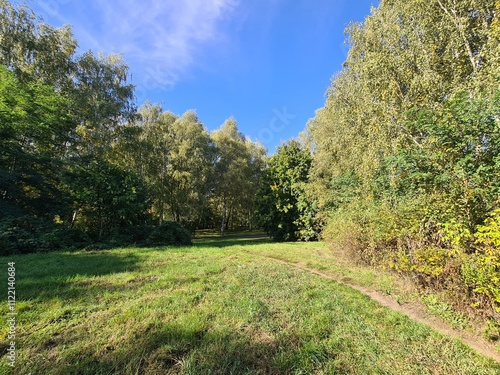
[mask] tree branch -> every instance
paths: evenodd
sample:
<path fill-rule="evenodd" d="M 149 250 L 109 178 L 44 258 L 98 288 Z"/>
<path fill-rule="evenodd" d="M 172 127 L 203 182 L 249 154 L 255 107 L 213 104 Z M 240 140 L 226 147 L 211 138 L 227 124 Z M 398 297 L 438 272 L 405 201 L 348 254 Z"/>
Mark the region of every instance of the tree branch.
<path fill-rule="evenodd" d="M 471 46 L 466 37 L 463 25 L 459 22 L 459 18 L 454 10 L 452 10 L 453 14 L 444 6 L 441 0 L 436 0 L 441 8 L 452 20 L 459 32 L 460 36 L 463 40 L 465 46 L 474 72 L 477 72 L 477 63 L 474 56 Z"/>

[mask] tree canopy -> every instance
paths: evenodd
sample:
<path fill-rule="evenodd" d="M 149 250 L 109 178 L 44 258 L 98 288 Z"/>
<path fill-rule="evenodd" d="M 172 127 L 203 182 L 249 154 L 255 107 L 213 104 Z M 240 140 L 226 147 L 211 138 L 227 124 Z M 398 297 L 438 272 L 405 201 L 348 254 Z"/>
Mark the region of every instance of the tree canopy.
<path fill-rule="evenodd" d="M 78 230 L 78 245 L 85 239 L 101 242 L 115 239 L 126 243 L 145 236 L 152 224 L 172 229 L 165 221 L 176 221 L 193 230 L 201 227 L 224 228 L 251 224 L 253 216 L 253 202 L 267 152 L 261 145 L 245 138 L 238 130 L 235 119 L 228 119 L 219 130 L 209 133 L 193 110 L 178 116 L 149 101 L 137 110 L 134 99 L 134 87 L 129 82 L 129 68 L 120 55 L 88 52 L 76 55 L 77 40 L 73 37 L 70 27 L 54 28 L 37 19 L 36 15 L 25 5 L 16 6 L 3 0 L 0 4 L 0 133 L 2 140 L 0 148 L 0 206 L 3 222 L 0 243 L 10 251 L 34 251 L 48 248 L 39 233 L 52 233 L 57 237 Z M 30 246 L 20 245 L 21 228 Z"/>
<path fill-rule="evenodd" d="M 315 152 L 312 161 L 310 186 L 319 204 L 319 217 L 327 218 L 328 224 L 322 236 L 350 249 L 367 261 L 400 271 L 417 274 L 426 285 L 447 285 L 452 282 L 457 289 L 469 293 L 482 293 L 492 305 L 500 306 L 500 290 L 496 281 L 500 272 L 500 252 L 493 248 L 493 225 L 497 225 L 499 197 L 499 135 L 498 130 L 500 109 L 498 17 L 500 2 L 468 0 L 396 1 L 383 0 L 362 23 L 353 23 L 347 29 L 350 50 L 342 70 L 333 77 L 324 108 L 318 110 L 309 127 Z"/>

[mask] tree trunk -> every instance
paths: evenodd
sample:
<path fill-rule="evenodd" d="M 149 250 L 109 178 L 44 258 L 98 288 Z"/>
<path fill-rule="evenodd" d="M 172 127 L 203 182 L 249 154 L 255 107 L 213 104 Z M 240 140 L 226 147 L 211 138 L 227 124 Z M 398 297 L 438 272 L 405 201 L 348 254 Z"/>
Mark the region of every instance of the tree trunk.
<path fill-rule="evenodd" d="M 164 208 L 163 201 L 160 201 L 159 206 L 159 225 L 161 226 L 163 222 L 163 218 L 164 212 L 163 214 Z"/>
<path fill-rule="evenodd" d="M 74 210 L 71 221 L 70 227 L 73 228 L 75 224 L 77 218 L 78 212 L 79 210 L 77 209 L 75 210 Z"/>
<path fill-rule="evenodd" d="M 455 10 L 455 9 L 448 10 L 443 4 L 440 0 L 438 0 L 438 3 L 441 8 L 452 20 L 459 34 L 462 39 L 472 67 L 473 71 L 476 72 L 478 68 L 476 59 L 470 43 L 468 39 L 465 31 L 465 27 L 461 21 L 459 16 Z"/>
<path fill-rule="evenodd" d="M 229 230 L 229 226 L 231 218 L 232 218 L 233 209 L 232 205 L 229 210 L 229 215 L 228 213 L 227 218 L 225 226 L 225 230 Z"/>
<path fill-rule="evenodd" d="M 103 216 L 101 213 L 100 218 L 99 233 L 99 237 L 98 235 L 99 240 L 101 240 L 103 232 L 104 223 L 103 222 Z"/>
<path fill-rule="evenodd" d="M 224 198 L 223 202 L 222 217 L 221 225 L 220 234 L 222 237 L 224 234 L 225 227 L 226 223 L 226 219 L 227 209 L 226 201 Z"/>

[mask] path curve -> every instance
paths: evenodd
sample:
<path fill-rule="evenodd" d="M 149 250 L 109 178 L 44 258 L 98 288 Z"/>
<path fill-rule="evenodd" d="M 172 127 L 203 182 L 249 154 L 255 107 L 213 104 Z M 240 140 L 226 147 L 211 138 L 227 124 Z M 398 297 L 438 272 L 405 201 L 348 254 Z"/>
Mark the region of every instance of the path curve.
<path fill-rule="evenodd" d="M 429 314 L 426 310 L 424 306 L 417 303 L 410 303 L 400 304 L 391 297 L 376 291 L 371 290 L 365 287 L 346 282 L 346 281 L 300 264 L 286 261 L 281 259 L 268 256 L 262 256 L 264 257 L 295 268 L 305 271 L 323 278 L 332 280 L 356 290 L 369 297 L 373 300 L 390 309 L 401 313 L 418 322 L 426 325 L 438 332 L 459 340 L 484 356 L 495 360 L 500 363 L 500 354 L 493 345 L 481 337 L 466 331 L 460 331 L 453 328 L 450 325 L 438 318 Z"/>

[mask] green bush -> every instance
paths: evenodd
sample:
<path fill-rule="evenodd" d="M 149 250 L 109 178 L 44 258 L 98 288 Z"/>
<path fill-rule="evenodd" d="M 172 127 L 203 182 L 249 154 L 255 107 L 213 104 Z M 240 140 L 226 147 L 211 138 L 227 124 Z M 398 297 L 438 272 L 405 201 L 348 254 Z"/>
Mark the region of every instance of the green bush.
<path fill-rule="evenodd" d="M 473 288 L 474 292 L 487 296 L 492 302 L 497 311 L 500 312 L 500 209 L 496 209 L 490 215 L 490 217 L 485 220 L 484 225 L 477 226 L 476 238 L 477 248 L 475 254 L 470 255 L 464 263 L 462 270 L 464 281 Z"/>
<path fill-rule="evenodd" d="M 394 245 L 395 236 L 393 232 L 393 225 L 395 214 L 386 204 L 360 200 L 352 202 L 331 214 L 327 224 L 322 233 L 323 239 L 338 246 L 351 253 L 368 264 L 383 264 L 387 254 L 392 252 Z"/>
<path fill-rule="evenodd" d="M 46 220 L 30 216 L 25 216 L 14 218 L 7 218 L 0 221 L 0 255 L 20 254 L 36 252 L 43 252 L 73 249 L 83 247 L 89 243 L 89 239 L 82 231 L 72 228 L 67 228 L 59 224 L 56 224 Z"/>
<path fill-rule="evenodd" d="M 153 229 L 151 233 L 147 238 L 146 243 L 149 246 L 154 246 L 175 245 L 184 246 L 192 244 L 191 239 L 191 235 L 188 230 L 183 227 L 178 223 L 174 222 L 166 222 L 161 225 Z"/>
<path fill-rule="evenodd" d="M 327 224 L 323 230 L 321 237 L 331 245 L 348 253 L 359 255 L 363 249 L 362 236 L 361 232 L 363 228 L 350 217 L 342 213 L 344 212 L 336 212 L 331 214 Z"/>
<path fill-rule="evenodd" d="M 63 250 L 73 250 L 82 248 L 89 244 L 90 240 L 88 236 L 82 231 L 76 228 L 68 228 L 58 225 L 52 229 L 40 235 L 40 244 L 37 251 L 43 251 L 45 252 Z"/>
<path fill-rule="evenodd" d="M 30 216 L 25 216 L 14 218 L 7 218 L 0 221 L 0 256 L 38 252 L 84 249 L 105 249 L 122 246 L 159 246 L 178 245 L 183 246 L 192 244 L 189 231 L 176 222 L 168 222 L 156 227 L 148 225 L 123 227 L 98 241 L 93 241 L 82 231 L 76 228 L 68 228 L 61 224 L 57 224 L 46 220 Z"/>
<path fill-rule="evenodd" d="M 129 244 L 136 244 L 138 245 L 145 244 L 148 238 L 154 230 L 154 226 L 150 225 L 140 225 L 138 226 L 132 226 L 125 228 Z"/>
<path fill-rule="evenodd" d="M 96 240 L 93 247 L 104 248 L 124 247 L 133 245 L 138 246 L 145 246 L 148 238 L 154 230 L 154 227 L 149 225 L 130 225 L 129 226 L 125 226 L 116 229 L 100 240 Z"/>

